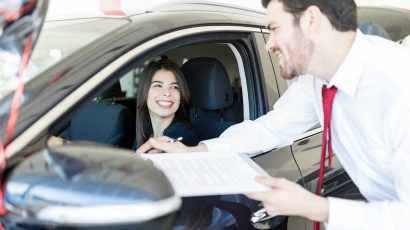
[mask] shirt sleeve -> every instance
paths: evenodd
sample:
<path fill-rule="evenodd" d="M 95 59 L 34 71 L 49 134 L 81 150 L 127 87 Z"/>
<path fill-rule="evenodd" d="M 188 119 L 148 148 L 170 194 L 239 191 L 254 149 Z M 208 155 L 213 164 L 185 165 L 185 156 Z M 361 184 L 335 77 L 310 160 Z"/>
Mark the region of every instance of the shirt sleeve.
<path fill-rule="evenodd" d="M 394 189 L 397 199 L 393 200 L 361 202 L 333 198 L 329 198 L 329 215 L 328 230 L 351 229 L 375 230 L 394 229 L 406 229 L 410 228 L 410 138 L 410 105 L 403 101 L 390 106 L 393 115 L 388 117 L 389 124 L 385 131 L 386 140 L 391 147 L 392 151 L 391 175 L 394 182 Z"/>
<path fill-rule="evenodd" d="M 327 227 L 328 230 L 343 230 L 347 229 L 354 230 L 364 230 L 405 229 L 410 226 L 410 210 L 408 205 L 401 201 L 390 201 L 370 202 L 354 201 L 335 198 L 329 198 L 329 219 Z"/>
<path fill-rule="evenodd" d="M 272 111 L 254 121 L 248 120 L 236 125 L 230 127 L 217 138 L 201 142 L 205 144 L 210 152 L 232 152 L 247 153 L 253 155 L 291 144 L 297 136 L 317 124 L 318 120 L 314 104 L 314 89 L 315 81 L 312 76 L 306 76 L 304 77 L 299 77 L 298 81 L 294 82 L 279 100 L 276 102 Z"/>

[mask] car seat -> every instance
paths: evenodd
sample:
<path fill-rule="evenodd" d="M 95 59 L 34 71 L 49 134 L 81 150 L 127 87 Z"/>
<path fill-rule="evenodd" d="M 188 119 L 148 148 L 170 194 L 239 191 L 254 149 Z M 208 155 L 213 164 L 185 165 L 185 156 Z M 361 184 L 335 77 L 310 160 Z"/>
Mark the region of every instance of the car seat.
<path fill-rule="evenodd" d="M 241 103 L 234 103 L 234 94 L 227 71 L 221 62 L 215 58 L 207 57 L 197 57 L 189 60 L 182 65 L 181 69 L 187 82 L 191 94 L 190 107 L 190 115 L 193 126 L 197 131 L 201 140 L 218 137 L 223 131 L 232 125 L 237 123 L 243 120 L 243 109 L 242 102 L 238 100 Z M 250 222 L 251 211 L 249 207 L 242 203 L 243 199 L 243 195 L 226 195 L 208 203 L 213 207 L 223 210 L 231 214 L 236 221 L 235 228 L 244 229 L 253 229 Z M 213 227 L 218 228 L 223 228 L 216 223 Z"/>
<path fill-rule="evenodd" d="M 364 34 L 379 36 L 387 39 L 391 40 L 391 38 L 390 36 L 384 28 L 384 27 L 377 23 L 376 22 L 364 20 L 358 23 L 358 27 L 362 32 Z"/>
<path fill-rule="evenodd" d="M 222 132 L 230 126 L 244 119 L 241 112 L 229 112 L 232 111 L 238 111 L 238 109 L 233 109 L 233 92 L 228 74 L 221 62 L 214 58 L 208 57 L 198 57 L 196 58 L 192 58 L 182 65 L 181 69 L 185 77 L 191 94 L 190 107 L 190 115 L 193 126 L 199 134 L 201 140 L 218 137 Z"/>
<path fill-rule="evenodd" d="M 120 86 L 118 82 L 94 101 L 91 102 L 73 116 L 67 128 L 61 132 L 59 136 L 70 141 L 78 140 L 98 142 L 120 147 L 131 148 L 133 139 L 132 136 L 132 118 L 131 111 L 126 106 L 116 103 L 115 99 L 117 95 L 121 96 L 122 95 Z M 111 102 L 101 101 L 104 99 L 111 99 Z"/>

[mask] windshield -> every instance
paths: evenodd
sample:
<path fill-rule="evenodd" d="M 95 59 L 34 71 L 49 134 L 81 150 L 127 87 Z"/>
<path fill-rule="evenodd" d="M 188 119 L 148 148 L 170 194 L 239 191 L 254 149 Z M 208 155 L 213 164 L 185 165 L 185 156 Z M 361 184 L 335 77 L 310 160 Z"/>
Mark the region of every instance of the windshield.
<path fill-rule="evenodd" d="M 82 48 L 129 22 L 127 19 L 109 18 L 91 18 L 86 19 L 78 19 L 51 21 L 45 22 L 42 28 L 39 38 L 31 55 L 26 73 L 24 77 L 24 88 L 19 82 L 19 78 L 15 77 L 8 79 L 0 79 L 0 129 L 1 137 L 4 141 L 6 130 L 9 137 L 13 134 L 13 127 L 8 127 L 10 120 L 14 120 L 18 116 L 10 116 L 12 108 L 17 109 L 17 113 L 23 109 L 24 105 L 35 99 L 35 95 L 30 88 L 27 83 L 33 80 L 43 72 Z M 21 89 L 25 89 L 21 95 L 21 100 L 18 105 L 13 100 L 14 93 Z M 47 80 L 36 81 L 35 88 L 42 89 L 48 84 Z"/>
<path fill-rule="evenodd" d="M 127 20 L 118 19 L 96 18 L 90 19 L 78 19 L 51 21 L 45 22 L 36 45 L 30 59 L 26 75 L 24 79 L 27 82 L 35 77 L 41 72 L 49 68 L 76 51 L 113 30 L 127 23 Z M 0 100 L 5 96 L 16 89 L 18 82 L 18 78 L 12 78 L 5 81 L 0 81 Z"/>

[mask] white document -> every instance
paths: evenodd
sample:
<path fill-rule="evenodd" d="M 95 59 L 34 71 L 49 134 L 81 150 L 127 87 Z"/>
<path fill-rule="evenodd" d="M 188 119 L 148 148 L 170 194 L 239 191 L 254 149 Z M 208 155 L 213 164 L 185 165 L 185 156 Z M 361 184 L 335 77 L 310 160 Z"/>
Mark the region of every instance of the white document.
<path fill-rule="evenodd" d="M 235 153 L 218 153 L 204 152 L 202 153 L 176 153 L 154 154 L 143 154 L 143 158 L 151 160 L 155 166 L 162 170 L 168 178 L 173 186 L 177 195 L 184 197 L 213 195 L 230 194 L 239 194 L 251 192 L 267 191 L 269 188 L 260 184 L 255 181 L 255 176 L 259 175 L 268 176 L 268 174 L 247 156 Z"/>

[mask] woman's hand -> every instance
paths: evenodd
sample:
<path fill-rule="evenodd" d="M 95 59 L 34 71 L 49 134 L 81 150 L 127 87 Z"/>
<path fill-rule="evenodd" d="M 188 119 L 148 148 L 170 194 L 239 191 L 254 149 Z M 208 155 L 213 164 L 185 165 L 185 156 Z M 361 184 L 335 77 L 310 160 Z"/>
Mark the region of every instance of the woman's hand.
<path fill-rule="evenodd" d="M 190 147 L 186 146 L 179 141 L 175 141 L 175 139 L 165 136 L 161 136 L 156 138 L 151 138 L 146 142 L 139 147 L 136 151 L 137 154 L 150 153 L 154 153 L 173 152 L 190 152 Z"/>

